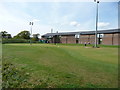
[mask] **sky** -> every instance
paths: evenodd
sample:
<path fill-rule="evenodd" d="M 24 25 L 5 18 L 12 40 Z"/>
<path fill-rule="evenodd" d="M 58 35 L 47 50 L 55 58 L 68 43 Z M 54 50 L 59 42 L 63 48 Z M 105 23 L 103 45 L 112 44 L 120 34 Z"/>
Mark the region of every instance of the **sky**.
<path fill-rule="evenodd" d="M 21 1 L 17 2 L 13 0 L 14 1 L 5 1 L 0 3 L 0 31 L 6 31 L 14 36 L 20 32 L 24 30 L 26 30 L 30 31 L 30 27 L 29 22 L 34 22 L 34 24 L 32 27 L 32 34 L 34 34 L 38 33 L 41 35 L 48 33 L 50 33 L 52 28 L 54 33 L 59 32 L 66 32 L 85 31 L 93 31 L 95 30 L 96 12 L 96 3 L 94 2 L 83 2 L 75 1 L 71 2 L 67 1 L 68 2 L 53 1 L 47 2 L 49 1 L 43 2 L 39 1 L 39 2 L 35 0 L 30 2 L 26 1 Z M 118 28 L 118 4 L 117 0 L 113 1 L 115 2 L 100 2 L 99 5 L 99 9 L 98 30 L 114 29 Z"/>

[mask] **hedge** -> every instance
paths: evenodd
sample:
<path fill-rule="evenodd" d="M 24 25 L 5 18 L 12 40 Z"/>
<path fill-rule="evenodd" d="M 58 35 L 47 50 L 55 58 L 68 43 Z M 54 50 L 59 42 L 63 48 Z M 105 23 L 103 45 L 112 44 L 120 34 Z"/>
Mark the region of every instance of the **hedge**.
<path fill-rule="evenodd" d="M 22 39 L 3 39 L 2 42 L 3 44 L 8 43 L 30 43 L 30 40 Z M 32 43 L 38 43 L 40 41 L 32 41 Z"/>

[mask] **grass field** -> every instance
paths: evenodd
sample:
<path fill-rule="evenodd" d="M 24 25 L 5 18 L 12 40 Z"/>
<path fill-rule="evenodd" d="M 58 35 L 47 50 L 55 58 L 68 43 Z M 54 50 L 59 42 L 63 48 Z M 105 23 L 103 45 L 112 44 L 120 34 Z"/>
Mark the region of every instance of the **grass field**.
<path fill-rule="evenodd" d="M 60 88 L 114 88 L 118 87 L 118 48 L 116 47 L 104 47 L 98 48 L 86 47 L 77 45 L 63 45 L 57 44 L 59 45 L 43 44 L 35 44 L 31 45 L 27 44 L 3 44 L 3 62 L 5 61 L 10 62 L 16 65 L 17 67 L 25 69 L 27 73 L 29 73 L 31 77 L 28 81 L 34 85 L 29 85 L 29 88 L 33 87 L 37 87 L 39 88 L 43 87 L 48 88 L 50 87 L 55 88 L 53 87 Z M 27 86 L 23 85 L 24 89 Z"/>

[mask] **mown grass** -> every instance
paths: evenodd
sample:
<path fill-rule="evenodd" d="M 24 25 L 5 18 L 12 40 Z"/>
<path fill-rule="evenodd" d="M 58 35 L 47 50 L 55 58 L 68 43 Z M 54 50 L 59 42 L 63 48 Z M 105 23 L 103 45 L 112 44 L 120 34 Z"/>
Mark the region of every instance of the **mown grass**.
<path fill-rule="evenodd" d="M 64 45 L 59 44 L 55 45 L 51 44 L 31 44 L 33 45 L 25 44 L 4 44 L 3 47 L 3 62 L 6 61 L 11 62 L 21 68 L 25 68 L 26 72 L 30 73 L 31 78 L 29 80 L 30 83 L 29 88 L 33 87 L 38 88 L 51 88 L 49 87 L 56 88 L 109 88 L 114 88 L 118 87 L 118 48 L 107 47 L 95 48 L 90 47 L 92 46 L 87 47 L 75 45 Z M 26 87 L 28 86 L 24 86 L 22 87 Z"/>

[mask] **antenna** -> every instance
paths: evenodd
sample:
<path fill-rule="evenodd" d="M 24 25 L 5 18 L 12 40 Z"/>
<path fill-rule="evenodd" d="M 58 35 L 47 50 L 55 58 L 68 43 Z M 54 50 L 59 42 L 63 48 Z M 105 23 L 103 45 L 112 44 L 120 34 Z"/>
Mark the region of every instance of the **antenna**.
<path fill-rule="evenodd" d="M 53 28 L 51 28 L 51 33 L 53 33 Z"/>

